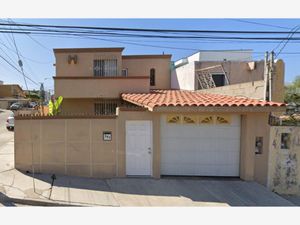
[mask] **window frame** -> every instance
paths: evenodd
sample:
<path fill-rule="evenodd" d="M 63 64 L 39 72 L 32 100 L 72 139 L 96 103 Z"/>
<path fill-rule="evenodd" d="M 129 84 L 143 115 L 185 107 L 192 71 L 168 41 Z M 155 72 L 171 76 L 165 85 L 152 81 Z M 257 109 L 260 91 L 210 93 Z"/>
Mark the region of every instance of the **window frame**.
<path fill-rule="evenodd" d="M 226 75 L 225 74 L 220 72 L 221 73 L 211 73 L 211 76 L 215 84 L 215 80 L 213 78 L 214 76 L 218 76 L 223 75 L 223 85 L 219 86 L 216 85 L 216 87 L 219 87 L 226 86 Z"/>
<path fill-rule="evenodd" d="M 118 74 L 118 60 L 116 59 L 94 59 L 93 62 L 93 75 L 96 77 L 110 77 L 117 76 Z M 99 70 L 98 68 L 99 66 Z"/>
<path fill-rule="evenodd" d="M 155 75 L 156 77 L 156 72 L 155 68 L 151 68 L 150 71 L 150 86 L 156 86 L 156 82 Z"/>
<path fill-rule="evenodd" d="M 97 101 L 94 102 L 94 111 L 95 115 L 103 116 L 108 115 L 116 115 L 116 108 L 121 105 L 119 100 L 111 99 L 112 100 L 108 99 L 107 100 L 103 100 Z"/>
<path fill-rule="evenodd" d="M 128 77 L 128 68 L 123 68 L 125 69 L 122 69 L 121 73 L 122 77 Z M 125 71 L 125 75 L 124 76 L 123 71 Z"/>

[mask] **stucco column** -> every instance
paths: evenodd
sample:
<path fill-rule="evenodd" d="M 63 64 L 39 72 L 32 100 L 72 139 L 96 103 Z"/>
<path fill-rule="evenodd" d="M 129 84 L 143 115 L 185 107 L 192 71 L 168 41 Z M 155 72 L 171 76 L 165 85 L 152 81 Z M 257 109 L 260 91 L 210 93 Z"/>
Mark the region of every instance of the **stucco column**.
<path fill-rule="evenodd" d="M 241 145 L 240 166 L 240 178 L 244 180 L 248 180 L 249 181 L 254 179 L 255 158 L 254 145 L 253 134 L 254 128 L 254 124 L 252 120 L 252 116 L 249 114 L 243 114 L 241 118 Z"/>

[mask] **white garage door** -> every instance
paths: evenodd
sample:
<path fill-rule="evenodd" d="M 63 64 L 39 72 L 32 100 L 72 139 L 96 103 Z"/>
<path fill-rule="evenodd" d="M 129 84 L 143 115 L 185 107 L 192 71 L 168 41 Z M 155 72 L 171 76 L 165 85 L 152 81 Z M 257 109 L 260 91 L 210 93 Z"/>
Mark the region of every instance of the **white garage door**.
<path fill-rule="evenodd" d="M 166 115 L 161 117 L 161 175 L 183 175 L 206 176 L 239 176 L 240 148 L 240 115 L 231 115 L 231 123 L 226 125 L 222 124 L 177 124 L 167 123 Z"/>

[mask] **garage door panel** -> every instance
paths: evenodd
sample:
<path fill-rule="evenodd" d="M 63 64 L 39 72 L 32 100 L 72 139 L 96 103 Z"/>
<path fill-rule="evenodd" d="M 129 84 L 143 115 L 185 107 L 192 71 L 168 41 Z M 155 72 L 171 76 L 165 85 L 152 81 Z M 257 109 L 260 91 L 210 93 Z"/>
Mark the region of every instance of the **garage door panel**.
<path fill-rule="evenodd" d="M 190 124 L 186 125 L 180 124 L 170 124 L 166 123 L 166 118 L 162 115 L 161 122 L 161 175 L 187 175 L 210 176 L 239 176 L 240 134 L 240 115 L 233 115 L 232 117 L 231 124 L 221 125 L 212 124 L 208 125 Z"/>
<path fill-rule="evenodd" d="M 222 165 L 218 167 L 215 166 L 210 164 L 205 165 L 204 163 L 203 165 L 197 164 L 192 165 L 190 164 L 182 164 L 180 168 L 179 167 L 175 168 L 170 164 L 167 164 L 166 167 L 167 170 L 171 170 L 175 173 L 172 175 L 184 175 L 182 176 L 188 175 L 195 176 L 199 176 L 199 172 L 202 176 L 238 176 L 238 174 L 237 174 L 234 166 Z"/>

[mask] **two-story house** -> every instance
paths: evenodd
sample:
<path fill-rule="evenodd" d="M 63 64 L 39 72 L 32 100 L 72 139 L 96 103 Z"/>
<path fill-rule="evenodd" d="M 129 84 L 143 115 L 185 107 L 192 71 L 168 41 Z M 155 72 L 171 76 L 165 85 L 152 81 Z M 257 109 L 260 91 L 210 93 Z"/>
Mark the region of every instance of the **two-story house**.
<path fill-rule="evenodd" d="M 54 49 L 56 61 L 55 92 L 55 96 L 64 96 L 62 108 L 62 113 L 75 114 L 80 113 L 102 115 L 108 115 L 117 113 L 115 108 L 124 104 L 120 97 L 121 93 L 148 93 L 152 89 L 170 89 L 170 63 L 171 55 L 122 55 L 123 48 L 77 48 L 72 49 Z"/>
<path fill-rule="evenodd" d="M 31 171 L 35 165 L 35 171 L 68 175 L 96 177 L 148 176 L 158 178 L 162 175 L 201 176 L 222 176 L 239 177 L 245 180 L 255 180 L 263 184 L 267 183 L 268 155 L 270 145 L 268 120 L 270 112 L 285 111 L 285 104 L 251 98 L 208 93 L 193 89 L 180 88 L 172 89 L 171 74 L 171 55 L 122 55 L 123 48 L 76 48 L 74 49 L 54 49 L 56 61 L 55 96 L 64 96 L 61 115 L 55 116 L 16 117 L 15 130 L 15 164 L 18 169 Z M 244 73 L 227 70 L 226 66 L 225 72 L 242 76 Z M 186 78 L 196 76 L 193 69 L 190 73 L 186 73 Z M 207 54 L 206 58 L 213 56 Z"/>

